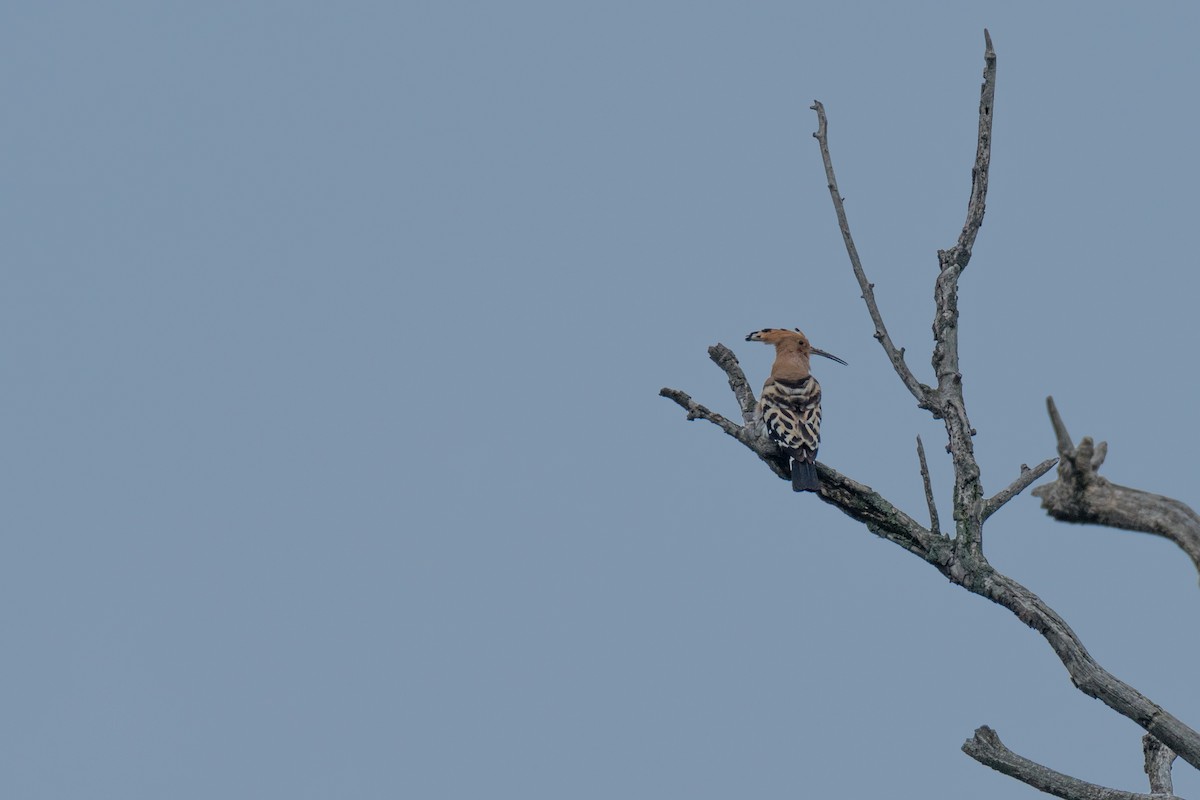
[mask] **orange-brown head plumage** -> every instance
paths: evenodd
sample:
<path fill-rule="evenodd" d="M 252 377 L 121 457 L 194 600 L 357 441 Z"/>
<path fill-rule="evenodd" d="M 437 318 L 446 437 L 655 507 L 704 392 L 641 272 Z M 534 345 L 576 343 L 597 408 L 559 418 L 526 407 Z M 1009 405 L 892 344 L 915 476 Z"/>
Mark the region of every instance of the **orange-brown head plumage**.
<path fill-rule="evenodd" d="M 843 364 L 847 362 L 827 352 L 813 347 L 803 332 L 798 329 L 767 328 L 747 334 L 746 341 L 757 341 L 776 346 L 776 358 L 771 370 L 771 379 L 800 380 L 810 375 L 810 356 L 814 353 Z"/>

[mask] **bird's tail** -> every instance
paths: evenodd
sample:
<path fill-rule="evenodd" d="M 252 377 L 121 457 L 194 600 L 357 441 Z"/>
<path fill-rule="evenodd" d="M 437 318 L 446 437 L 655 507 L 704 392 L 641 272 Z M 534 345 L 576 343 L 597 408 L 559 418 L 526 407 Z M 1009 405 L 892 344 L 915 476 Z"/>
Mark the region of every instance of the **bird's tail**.
<path fill-rule="evenodd" d="M 792 464 L 792 487 L 795 492 L 808 491 L 819 491 L 819 481 L 814 463 L 794 458 Z"/>

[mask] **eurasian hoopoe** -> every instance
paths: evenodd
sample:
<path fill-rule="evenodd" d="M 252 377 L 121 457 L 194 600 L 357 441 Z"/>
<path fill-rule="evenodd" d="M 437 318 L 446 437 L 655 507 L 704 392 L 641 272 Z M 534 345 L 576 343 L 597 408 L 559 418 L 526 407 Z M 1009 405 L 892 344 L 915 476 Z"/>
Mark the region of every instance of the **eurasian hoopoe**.
<path fill-rule="evenodd" d="M 817 354 L 845 365 L 845 361 L 831 354 L 811 346 L 806 336 L 797 329 L 765 329 L 748 334 L 745 339 L 775 345 L 776 353 L 770 376 L 765 383 L 756 410 L 756 419 L 765 427 L 768 434 L 792 460 L 792 483 L 794 491 L 817 491 L 819 486 L 815 460 L 820 440 L 821 404 L 821 387 L 810 371 L 810 354 Z"/>

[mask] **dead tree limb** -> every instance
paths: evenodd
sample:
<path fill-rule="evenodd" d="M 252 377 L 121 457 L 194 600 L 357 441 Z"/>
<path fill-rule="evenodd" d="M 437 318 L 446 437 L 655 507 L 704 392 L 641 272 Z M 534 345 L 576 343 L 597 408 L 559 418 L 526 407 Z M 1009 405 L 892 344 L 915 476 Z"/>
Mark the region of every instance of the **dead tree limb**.
<path fill-rule="evenodd" d="M 862 297 L 866 304 L 875 328 L 874 336 L 880 343 L 900 378 L 917 400 L 920 408 L 932 410 L 937 417 L 939 411 L 930 404 L 931 388 L 919 382 L 904 360 L 905 349 L 895 347 L 886 327 L 874 296 L 874 284 L 869 282 L 863 269 L 850 229 L 842 198 L 837 183 L 827 140 L 827 119 L 822 103 L 815 100 L 811 107 L 818 114 L 818 130 L 812 134 L 819 142 L 827 178 L 827 185 L 832 198 L 840 229 L 853 271 L 862 291 Z"/>
<path fill-rule="evenodd" d="M 962 750 L 968 755 L 981 763 L 1042 791 L 1067 800 L 1176 800 L 1171 791 L 1168 777 L 1168 788 L 1163 793 L 1146 794 L 1122 791 L 1100 786 L 1074 778 L 1044 766 L 1019 755 L 1007 748 L 991 728 L 984 726 L 976 730 L 974 736 L 962 744 Z"/>
<path fill-rule="evenodd" d="M 1007 488 L 985 501 L 968 418 L 958 351 L 958 281 L 968 262 L 984 216 L 990 162 L 992 119 L 996 73 L 996 55 L 987 31 L 976 154 L 966 220 L 954 246 L 938 253 L 939 273 L 935 282 L 932 363 L 937 388 L 919 382 L 892 341 L 857 252 L 835 178 L 828 143 L 828 123 L 822 103 L 813 103 L 818 119 L 817 138 L 838 223 L 878 340 L 895 372 L 925 410 L 945 423 L 954 474 L 952 501 L 955 534 L 952 538 L 922 525 L 867 486 L 819 463 L 817 467 L 821 483 L 818 496 L 879 535 L 924 559 L 955 584 L 1003 606 L 1044 637 L 1063 664 L 1076 687 L 1131 720 L 1192 765 L 1200 769 L 1200 734 L 1099 665 L 1064 620 L 1032 591 L 994 569 L 984 556 L 982 528 L 989 516 L 1056 463 L 1050 458 L 1031 470 L 1027 468 Z M 665 388 L 659 393 L 687 409 L 688 419 L 706 418 L 754 452 L 782 479 L 790 477 L 784 455 L 751 425 L 753 396 L 734 355 L 721 344 L 710 349 L 710 356 L 725 371 L 747 426 L 739 426 L 701 405 L 679 390 Z M 985 737 L 979 741 L 977 752 L 1000 753 L 999 740 Z M 1086 797 L 1142 797 L 1127 792 Z M 1060 453 L 1068 439 L 1063 430 L 1059 436 Z M 1059 461 L 1061 477 L 1064 463 L 1073 462 L 1065 456 Z M 1079 786 L 1092 786 L 1071 778 Z M 1115 792 L 1096 786 L 1095 791 Z"/>
<path fill-rule="evenodd" d="M 1073 443 L 1052 397 L 1047 397 L 1047 407 L 1055 433 L 1060 458 L 1056 480 L 1035 489 L 1032 494 L 1041 499 L 1042 506 L 1050 516 L 1065 522 L 1093 524 L 1162 536 L 1172 541 L 1186 553 L 1200 573 L 1200 516 L 1186 504 L 1168 497 L 1115 484 L 1098 474 L 1107 454 L 1107 443 L 1094 444 L 1091 437 L 1084 437 L 1076 447 Z"/>
<path fill-rule="evenodd" d="M 1175 753 L 1150 734 L 1144 734 L 1143 739 L 1143 748 L 1145 761 L 1144 770 L 1147 774 L 1152 793 L 1160 795 L 1173 795 L 1172 764 L 1176 757 Z"/>

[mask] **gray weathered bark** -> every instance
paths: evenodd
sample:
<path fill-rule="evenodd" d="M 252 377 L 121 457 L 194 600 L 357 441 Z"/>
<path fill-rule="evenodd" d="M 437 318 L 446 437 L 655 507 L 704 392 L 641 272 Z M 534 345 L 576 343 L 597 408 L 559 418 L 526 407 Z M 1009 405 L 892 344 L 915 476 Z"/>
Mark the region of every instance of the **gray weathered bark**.
<path fill-rule="evenodd" d="M 1150 734 L 1145 734 L 1143 738 L 1143 746 L 1145 761 L 1144 770 L 1148 776 L 1152 793 L 1159 795 L 1173 795 L 1173 784 L 1171 772 L 1171 766 L 1176 757 L 1175 753 Z"/>
<path fill-rule="evenodd" d="M 1058 432 L 1060 459 L 1049 458 L 1031 469 L 1025 466 L 1007 488 L 985 499 L 973 446 L 958 350 L 958 280 L 967 266 L 984 216 L 992 140 L 992 120 L 996 75 L 996 55 L 987 31 L 976 153 L 966 219 L 954 246 L 938 252 L 939 273 L 935 282 L 932 363 L 936 387 L 920 381 L 906 363 L 904 349 L 894 346 L 858 255 L 838 188 L 828 144 L 828 121 L 821 102 L 813 103 L 818 119 L 817 138 L 838 223 L 878 341 L 896 373 L 919 405 L 945 424 L 954 471 L 953 508 L 954 536 L 939 533 L 931 489 L 926 489 L 932 524 L 928 529 L 867 486 L 819 462 L 820 498 L 865 525 L 868 530 L 924 559 L 955 584 L 1005 607 L 1044 638 L 1065 666 L 1075 686 L 1141 726 L 1156 741 L 1200 769 L 1200 734 L 1099 665 L 1065 621 L 1032 591 L 992 568 L 983 551 L 983 526 L 1004 505 L 1059 462 L 1059 479 L 1034 493 L 1080 515 L 1076 521 L 1095 521 L 1077 509 L 1113 508 L 1118 491 L 1135 492 L 1108 483 L 1094 474 L 1097 463 L 1089 439 L 1075 449 L 1063 429 Z M 660 393 L 686 409 L 688 419 L 707 419 L 756 454 L 781 479 L 791 478 L 786 456 L 751 424 L 755 396 L 733 352 L 719 343 L 708 349 L 710 357 L 726 374 L 745 424 L 734 423 L 675 389 L 663 388 Z M 1101 787 L 1057 773 L 1009 752 L 990 729 L 982 727 L 963 749 L 977 760 L 1040 789 L 1069 799 L 1150 797 Z M 1200 521 L 1188 507 L 1168 501 L 1155 513 L 1119 517 L 1111 509 L 1103 519 L 1141 520 L 1149 526 L 1133 528 L 1172 536 L 1196 559 L 1200 538 L 1186 539 L 1181 532 Z M 1153 791 L 1169 791 L 1170 760 L 1157 756 L 1152 768 L 1146 756 Z"/>
<path fill-rule="evenodd" d="M 977 761 L 1049 794 L 1069 800 L 1171 800 L 1175 798 L 1170 787 L 1169 765 L 1165 792 L 1153 788 L 1154 795 L 1121 791 L 1089 783 L 1063 774 L 1016 754 L 1007 748 L 991 728 L 984 726 L 976 730 L 974 736 L 963 744 L 962 750 Z"/>
<path fill-rule="evenodd" d="M 1056 480 L 1034 489 L 1033 495 L 1040 498 L 1049 515 L 1062 521 L 1077 523 L 1088 523 L 1162 536 L 1176 543 L 1192 560 L 1200 572 L 1200 516 L 1186 504 L 1168 497 L 1115 484 L 1099 475 L 1099 469 L 1108 454 L 1106 441 L 1095 446 L 1091 437 L 1083 437 L 1078 446 L 1074 445 L 1052 397 L 1047 397 L 1047 407 L 1055 432 L 1060 461 Z"/>

